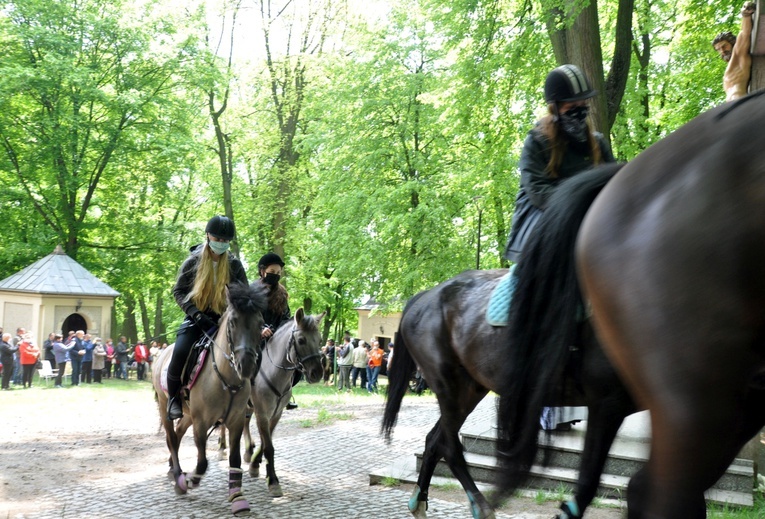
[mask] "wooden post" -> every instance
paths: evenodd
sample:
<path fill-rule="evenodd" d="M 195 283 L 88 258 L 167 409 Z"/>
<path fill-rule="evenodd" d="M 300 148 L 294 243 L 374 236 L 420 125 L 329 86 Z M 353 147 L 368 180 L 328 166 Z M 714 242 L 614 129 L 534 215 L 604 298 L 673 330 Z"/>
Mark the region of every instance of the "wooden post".
<path fill-rule="evenodd" d="M 754 15 L 752 35 L 751 53 L 752 55 L 752 67 L 750 83 L 750 92 L 765 89 L 765 0 L 756 0 L 757 7 Z"/>

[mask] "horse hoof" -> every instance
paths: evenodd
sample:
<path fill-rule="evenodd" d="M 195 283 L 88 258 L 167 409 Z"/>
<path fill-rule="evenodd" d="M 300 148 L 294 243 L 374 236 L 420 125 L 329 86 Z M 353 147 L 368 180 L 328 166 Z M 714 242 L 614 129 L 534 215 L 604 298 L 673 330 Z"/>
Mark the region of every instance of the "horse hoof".
<path fill-rule="evenodd" d="M 259 466 L 252 466 L 251 464 L 248 471 L 249 475 L 253 478 L 258 478 L 259 476 Z"/>
<path fill-rule="evenodd" d="M 423 504 L 412 510 L 411 511 L 412 515 L 417 519 L 427 519 L 426 506 Z"/>
<path fill-rule="evenodd" d="M 176 494 L 181 495 L 186 494 L 188 490 L 188 487 L 185 473 L 182 473 L 175 482 L 175 490 Z"/>
<path fill-rule="evenodd" d="M 250 507 L 248 502 L 246 499 L 242 498 L 236 500 L 232 502 L 231 506 L 232 512 L 235 515 L 243 514 L 250 511 Z"/>
<path fill-rule="evenodd" d="M 276 483 L 278 484 L 268 485 L 268 490 L 269 494 L 273 497 L 282 497 L 283 493 L 280 484 Z"/>

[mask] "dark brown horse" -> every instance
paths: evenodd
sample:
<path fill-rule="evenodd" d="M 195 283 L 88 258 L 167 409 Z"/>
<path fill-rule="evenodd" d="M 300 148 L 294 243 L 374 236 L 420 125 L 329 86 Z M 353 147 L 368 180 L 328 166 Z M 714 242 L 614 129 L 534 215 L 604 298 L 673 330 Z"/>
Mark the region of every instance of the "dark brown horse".
<path fill-rule="evenodd" d="M 765 94 L 760 92 L 703 114 L 647 150 L 620 171 L 597 198 L 578 229 L 598 186 L 588 185 L 589 177 L 574 178 L 550 205 L 559 204 L 560 219 L 546 213 L 539 223 L 537 238 L 527 243 L 531 256 L 556 258 L 558 268 L 550 270 L 522 259 L 520 277 L 543 279 L 562 290 L 537 294 L 535 311 L 510 339 L 536 351 L 536 357 L 521 367 L 508 363 L 505 375 L 509 381 L 500 406 L 504 442 L 500 454 L 506 473 L 501 486 L 510 491 L 528 470 L 529 454 L 535 447 L 535 420 L 548 392 L 538 381 L 560 369 L 570 353 L 560 343 L 529 331 L 546 319 L 570 325 L 559 333 L 573 335 L 576 304 L 560 304 L 577 297 L 577 269 L 604 347 L 638 401 L 652 412 L 652 445 L 649 463 L 629 482 L 628 501 L 630 519 L 706 518 L 704 492 L 719 478 L 745 443 L 765 424 L 765 198 Z M 578 234 L 575 262 L 572 245 Z"/>
<path fill-rule="evenodd" d="M 262 282 L 248 286 L 234 283 L 227 291 L 228 306 L 222 317 L 207 358 L 190 392 L 188 401 L 184 401 L 184 416 L 174 425 L 167 417 L 166 409 L 167 395 L 162 388 L 161 377 L 163 369 L 171 357 L 174 345 L 166 348 L 155 362 L 152 378 L 158 402 L 159 412 L 170 452 L 170 474 L 174 480 L 176 493 L 185 494 L 187 489 L 198 487 L 207 468 L 206 444 L 210 431 L 219 421 L 228 428 L 231 447 L 229 457 L 229 486 L 228 497 L 234 514 L 249 510 L 249 504 L 241 493 L 242 477 L 240 443 L 245 421 L 245 412 L 250 394 L 250 380 L 257 372 L 257 358 L 260 353 L 260 333 L 264 321 L 261 313 L 266 309 L 267 301 Z M 197 464 L 193 472 L 188 475 L 182 472 L 178 456 L 180 442 L 188 428 L 192 424 L 197 454 Z"/>
<path fill-rule="evenodd" d="M 428 435 L 417 485 L 409 502 L 409 509 L 416 518 L 426 517 L 428 489 L 437 462 L 443 457 L 467 493 L 473 517 L 479 519 L 494 517 L 492 507 L 478 490 L 467 468 L 458 434 L 466 418 L 488 391 L 502 392 L 504 380 L 504 367 L 508 362 L 513 345 L 506 345 L 507 328 L 488 325 L 485 317 L 490 295 L 507 270 L 465 272 L 411 299 L 404 310 L 398 332 L 382 429 L 389 439 L 412 374 L 418 366 L 438 400 L 441 416 Z M 590 326 L 584 322 L 570 345 L 578 348 L 569 369 L 543 382 L 557 388 L 545 405 L 588 405 L 589 423 L 586 435 L 586 449 L 575 499 L 562 505 L 570 517 L 579 517 L 594 497 L 609 448 L 624 418 L 636 410 L 632 401 L 596 342 Z M 537 414 L 535 437 L 539 427 L 539 414 Z"/>

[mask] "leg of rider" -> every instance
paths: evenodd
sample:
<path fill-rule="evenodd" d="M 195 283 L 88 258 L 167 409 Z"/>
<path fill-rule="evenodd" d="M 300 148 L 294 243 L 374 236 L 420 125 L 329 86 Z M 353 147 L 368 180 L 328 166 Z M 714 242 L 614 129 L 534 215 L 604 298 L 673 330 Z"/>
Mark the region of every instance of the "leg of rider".
<path fill-rule="evenodd" d="M 197 325 L 192 321 L 187 319 L 182 324 L 178 332 L 171 359 L 168 365 L 167 380 L 169 398 L 167 407 L 168 419 L 172 420 L 182 417 L 182 402 L 179 394 L 181 387 L 181 379 L 182 371 L 194 343 L 201 335 L 201 331 Z"/>

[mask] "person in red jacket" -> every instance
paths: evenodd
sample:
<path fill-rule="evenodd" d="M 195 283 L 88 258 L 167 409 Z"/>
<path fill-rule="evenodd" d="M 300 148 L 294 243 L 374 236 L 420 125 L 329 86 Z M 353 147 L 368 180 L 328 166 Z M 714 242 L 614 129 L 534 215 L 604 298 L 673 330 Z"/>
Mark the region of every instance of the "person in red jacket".
<path fill-rule="evenodd" d="M 23 339 L 19 344 L 20 362 L 23 370 L 22 379 L 23 387 L 32 387 L 32 382 L 37 361 L 40 354 L 40 349 L 31 339 L 30 335 L 26 334 Z"/>
<path fill-rule="evenodd" d="M 136 345 L 134 349 L 134 359 L 136 363 L 137 371 L 137 380 L 144 380 L 146 371 L 146 365 L 148 360 L 149 352 L 147 347 L 144 343 L 139 341 Z"/>

